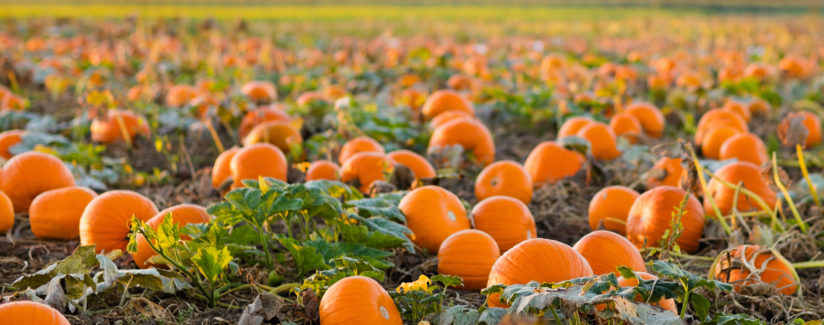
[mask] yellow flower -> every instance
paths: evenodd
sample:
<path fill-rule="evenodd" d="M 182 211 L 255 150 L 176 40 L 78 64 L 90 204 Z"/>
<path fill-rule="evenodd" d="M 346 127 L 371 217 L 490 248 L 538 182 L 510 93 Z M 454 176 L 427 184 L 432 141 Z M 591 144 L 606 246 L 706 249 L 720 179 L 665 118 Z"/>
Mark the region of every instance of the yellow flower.
<path fill-rule="evenodd" d="M 307 162 L 303 162 L 301 163 L 297 163 L 293 164 L 293 167 L 299 170 L 304 173 L 307 171 L 311 164 L 312 163 Z"/>
<path fill-rule="evenodd" d="M 57 151 L 53 148 L 46 146 L 45 146 L 41 144 L 37 144 L 34 148 L 34 152 L 35 151 L 52 155 L 56 156 L 57 155 Z"/>
<path fill-rule="evenodd" d="M 430 279 L 425 275 L 421 274 L 417 281 L 412 282 L 408 282 L 402 283 L 396 288 L 397 293 L 401 293 L 413 291 L 428 291 L 428 287 L 431 283 Z"/>
<path fill-rule="evenodd" d="M 123 168 L 125 173 L 129 174 L 133 173 L 133 169 L 131 165 L 129 164 L 124 164 Z"/>

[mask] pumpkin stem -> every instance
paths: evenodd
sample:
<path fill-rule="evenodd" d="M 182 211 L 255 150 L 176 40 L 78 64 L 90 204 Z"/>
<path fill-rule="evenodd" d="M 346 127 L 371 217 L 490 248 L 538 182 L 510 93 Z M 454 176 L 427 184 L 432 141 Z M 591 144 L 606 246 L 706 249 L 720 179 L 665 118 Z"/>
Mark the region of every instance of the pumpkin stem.
<path fill-rule="evenodd" d="M 708 186 L 706 181 L 704 177 L 704 170 L 699 161 L 696 154 L 691 145 L 685 146 L 688 150 L 692 158 L 692 162 L 695 166 L 697 171 L 699 180 L 703 193 L 708 193 Z M 727 235 L 731 235 L 732 230 L 727 223 L 711 195 L 705 195 L 705 199 L 709 201 L 715 213 L 717 219 L 721 224 Z"/>
<path fill-rule="evenodd" d="M 224 147 L 222 143 L 222 142 L 218 136 L 216 131 L 213 126 L 210 119 L 204 119 L 205 124 L 210 133 L 211 136 L 219 152 L 223 153 L 222 152 L 224 151 Z"/>
<path fill-rule="evenodd" d="M 773 151 L 772 162 L 772 166 L 773 170 L 774 178 L 776 185 L 780 190 L 783 194 L 800 228 L 804 234 L 807 234 L 808 225 L 804 222 L 799 213 L 787 189 L 784 185 L 780 180 L 778 172 L 778 168 L 776 160 L 776 155 Z"/>
<path fill-rule="evenodd" d="M 121 114 L 119 112 L 115 112 L 115 118 L 119 128 L 121 132 L 122 137 L 129 147 L 132 147 L 132 140 L 130 136 L 127 128 Z"/>
<path fill-rule="evenodd" d="M 824 268 L 824 260 L 811 260 L 813 261 L 809 261 L 794 263 L 790 264 L 796 269 L 815 268 Z"/>
<path fill-rule="evenodd" d="M 818 195 L 817 190 L 809 175 L 806 165 L 805 159 L 803 154 L 803 150 L 800 144 L 796 144 L 796 149 L 798 160 L 799 166 L 806 181 L 811 195 L 816 206 L 821 206 L 821 202 Z"/>

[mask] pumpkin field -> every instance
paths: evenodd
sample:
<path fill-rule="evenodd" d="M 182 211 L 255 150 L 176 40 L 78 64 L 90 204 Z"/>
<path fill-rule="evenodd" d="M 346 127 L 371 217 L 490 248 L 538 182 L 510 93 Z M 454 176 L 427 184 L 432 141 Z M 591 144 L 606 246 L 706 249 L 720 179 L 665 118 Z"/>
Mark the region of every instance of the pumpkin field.
<path fill-rule="evenodd" d="M 414 4 L 401 1 L 272 5 L 259 1 L 228 0 L 211 5 L 182 0 L 176 5 L 114 1 L 89 5 L 85 2 L 0 4 L 0 324 L 457 324 L 820 324 L 824 318 L 824 25 L 822 4 L 801 0 L 780 8 L 769 2 L 718 4 L 701 1 L 671 8 L 646 1 L 609 1 L 600 5 L 546 5 L 527 0 L 440 5 L 429 0 Z"/>

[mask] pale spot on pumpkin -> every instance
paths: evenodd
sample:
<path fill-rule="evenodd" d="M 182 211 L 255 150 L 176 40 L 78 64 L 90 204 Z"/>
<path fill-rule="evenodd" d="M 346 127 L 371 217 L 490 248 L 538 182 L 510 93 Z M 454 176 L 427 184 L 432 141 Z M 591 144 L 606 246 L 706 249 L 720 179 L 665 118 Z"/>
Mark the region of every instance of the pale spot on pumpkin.
<path fill-rule="evenodd" d="M 455 222 L 456 221 L 457 221 L 456 215 L 451 211 L 450 212 L 449 210 L 447 214 L 451 221 Z"/>
<path fill-rule="evenodd" d="M 379 310 L 381 314 L 382 317 L 388 320 L 390 317 L 388 311 L 384 306 L 380 306 Z"/>

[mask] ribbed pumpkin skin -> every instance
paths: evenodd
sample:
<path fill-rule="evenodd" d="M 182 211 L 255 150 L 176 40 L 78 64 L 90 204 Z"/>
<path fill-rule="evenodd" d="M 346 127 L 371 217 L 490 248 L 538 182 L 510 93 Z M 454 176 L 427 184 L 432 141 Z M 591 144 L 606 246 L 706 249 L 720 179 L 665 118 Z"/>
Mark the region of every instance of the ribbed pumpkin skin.
<path fill-rule="evenodd" d="M 341 181 L 345 183 L 349 183 L 356 180 L 359 185 L 359 190 L 366 193 L 375 181 L 384 180 L 391 174 L 394 169 L 394 162 L 384 154 L 376 152 L 360 152 L 348 159 L 342 166 L 340 171 L 341 177 Z"/>
<path fill-rule="evenodd" d="M 583 167 L 585 157 L 579 153 L 566 149 L 551 141 L 545 141 L 536 146 L 530 153 L 525 161 L 524 166 L 531 178 L 535 187 L 548 183 L 554 183 L 563 178 L 573 176 Z"/>
<path fill-rule="evenodd" d="M 624 112 L 613 115 L 611 119 L 609 126 L 618 137 L 624 137 L 631 143 L 636 143 L 642 132 L 642 127 L 639 121 L 632 115 Z"/>
<path fill-rule="evenodd" d="M 58 311 L 47 305 L 30 301 L 17 301 L 0 304 L 0 322 L 4 325 L 70 325 L 69 321 Z"/>
<path fill-rule="evenodd" d="M 625 223 L 632 205 L 639 195 L 636 191 L 624 186 L 609 186 L 601 190 L 594 195 L 588 207 L 588 214 L 589 224 L 592 230 L 598 229 L 599 225 L 603 225 L 604 229 L 614 231 L 622 235 L 626 233 Z"/>
<path fill-rule="evenodd" d="M 52 189 L 74 186 L 76 182 L 71 172 L 60 159 L 54 156 L 38 152 L 27 152 L 16 156 L 9 160 L 3 168 L 0 183 L 0 189 L 9 196 L 14 206 L 15 212 L 22 212 L 27 211 L 33 199 L 39 194 Z"/>
<path fill-rule="evenodd" d="M 487 198 L 499 195 L 512 197 L 521 201 L 525 204 L 529 204 L 533 194 L 533 185 L 531 177 L 519 163 L 509 160 L 495 162 L 485 167 L 477 177 L 475 182 L 474 189 L 475 195 L 477 200 L 482 201 Z"/>
<path fill-rule="evenodd" d="M 655 174 L 659 171 L 663 171 L 662 178 L 655 177 L 651 176 L 647 178 L 645 182 L 648 189 L 650 189 L 659 186 L 671 186 L 675 187 L 679 185 L 682 176 L 685 172 L 684 168 L 681 164 L 681 158 L 675 158 L 663 157 L 655 164 L 650 172 Z"/>
<path fill-rule="evenodd" d="M 563 123 L 557 134 L 557 138 L 561 138 L 567 136 L 573 136 L 577 134 L 582 128 L 589 124 L 595 122 L 588 117 L 576 116 L 571 118 L 570 118 Z"/>
<path fill-rule="evenodd" d="M 243 148 L 232 157 L 230 165 L 233 181 L 232 188 L 243 187 L 242 180 L 257 180 L 261 177 L 271 177 L 283 181 L 287 180 L 288 163 L 285 156 L 281 150 L 275 146 L 268 143 L 259 143 Z"/>
<path fill-rule="evenodd" d="M 20 143 L 21 142 L 21 138 L 25 131 L 19 130 L 9 130 L 4 132 L 0 133 L 0 157 L 7 160 L 13 156 L 9 151 L 10 148 Z"/>
<path fill-rule="evenodd" d="M 742 132 L 748 132 L 748 127 L 746 121 L 737 113 L 720 109 L 712 109 L 704 114 L 699 121 L 694 139 L 697 145 L 702 145 L 704 135 L 711 129 L 721 126 L 730 126 Z"/>
<path fill-rule="evenodd" d="M 96 245 L 96 252 L 119 250 L 125 251 L 129 240 L 128 236 L 130 232 L 130 221 L 133 215 L 140 220 L 145 221 L 156 215 L 158 211 L 154 203 L 136 192 L 124 190 L 114 190 L 102 194 L 93 199 L 86 207 L 80 221 L 80 245 Z"/>
<path fill-rule="evenodd" d="M 352 276 L 343 279 L 330 286 L 320 301 L 319 310 L 321 324 L 328 325 L 379 324 L 394 325 L 403 324 L 401 317 L 391 297 L 381 285 L 373 279 L 361 276 Z"/>
<path fill-rule="evenodd" d="M 269 143 L 275 145 L 284 152 L 289 152 L 292 146 L 301 144 L 303 140 L 302 136 L 299 131 L 294 128 L 289 122 L 281 121 L 270 121 L 256 125 L 243 139 L 243 145 L 247 147 L 257 143 Z"/>
<path fill-rule="evenodd" d="M 586 139 L 590 144 L 593 157 L 596 159 L 605 161 L 614 159 L 620 156 L 621 152 L 617 148 L 616 141 L 616 137 L 613 131 L 606 124 L 598 122 L 593 122 L 586 125 L 578 131 L 577 136 Z"/>
<path fill-rule="evenodd" d="M 715 176 L 732 184 L 742 183 L 744 188 L 751 191 L 756 194 L 772 209 L 776 202 L 776 193 L 771 189 L 761 173 L 760 167 L 748 162 L 735 162 L 726 165 L 716 171 Z M 726 215 L 732 211 L 733 205 L 735 198 L 735 190 L 728 188 L 714 178 L 708 183 L 707 192 L 712 197 L 722 214 Z M 737 211 L 744 212 L 762 209 L 757 203 L 740 192 L 737 203 Z M 710 215 L 715 215 L 714 211 L 708 199 L 705 198 L 704 203 L 705 214 Z"/>
<path fill-rule="evenodd" d="M 398 207 L 406 215 L 407 226 L 413 233 L 412 239 L 415 244 L 432 252 L 438 251 L 441 244 L 449 235 L 458 231 L 470 228 L 470 222 L 467 218 L 465 209 L 456 195 L 438 186 L 424 186 L 409 192 L 400 202 Z"/>
<path fill-rule="evenodd" d="M 675 304 L 674 300 L 670 298 L 669 299 L 664 298 L 653 304 L 677 314 L 679 314 Z M 635 278 L 626 279 L 619 275 L 618 280 L 619 286 L 624 287 L 634 287 L 638 286 L 638 280 Z M 636 269 L 636 273 L 642 280 L 651 280 L 658 279 L 657 277 L 644 271 L 637 271 Z M 641 297 L 636 295 L 635 300 L 637 301 L 641 301 Z"/>
<path fill-rule="evenodd" d="M 254 127 L 262 123 L 272 121 L 282 121 L 287 122 L 291 120 L 290 116 L 282 110 L 274 107 L 261 107 L 247 112 L 238 128 L 239 138 L 243 139 Z"/>
<path fill-rule="evenodd" d="M 85 187 L 68 187 L 47 191 L 39 195 L 33 200 L 29 210 L 29 218 L 32 231 L 37 238 L 42 239 L 61 239 L 70 240 L 78 237 L 80 220 L 86 207 L 97 195 L 93 190 Z"/>
<path fill-rule="evenodd" d="M 467 98 L 456 92 L 451 90 L 438 90 L 428 96 L 422 107 L 422 112 L 427 119 L 431 119 L 446 111 L 455 110 L 463 111 L 473 116 L 475 115 L 474 109 L 472 103 Z"/>
<path fill-rule="evenodd" d="M 626 266 L 635 271 L 640 271 L 645 272 L 646 268 L 643 258 L 637 248 L 627 238 L 610 231 L 598 230 L 590 233 L 582 237 L 572 248 L 578 252 L 587 260 L 595 275 L 600 275 L 607 274 L 611 272 L 620 277 L 620 273 L 616 270 L 618 266 Z"/>
<path fill-rule="evenodd" d="M 798 285 L 791 265 L 788 265 L 781 259 L 776 258 L 772 253 L 758 246 L 752 245 L 742 245 L 721 253 L 713 266 L 714 272 L 713 276 L 715 280 L 726 282 L 734 285 L 735 292 L 741 292 L 742 286 L 751 285 L 760 282 L 771 284 L 775 286 L 780 292 L 786 295 L 793 295 L 797 291 Z M 758 279 L 750 279 L 752 273 L 742 265 L 745 262 L 758 270 L 763 270 Z M 729 252 L 729 259 L 726 253 Z"/>
<path fill-rule="evenodd" d="M 230 163 L 232 159 L 241 149 L 237 147 L 233 147 L 226 150 L 219 155 L 216 159 L 214 165 L 212 169 L 211 176 L 212 187 L 216 189 L 218 188 L 231 177 L 231 167 Z"/>
<path fill-rule="evenodd" d="M 442 148 L 448 146 L 459 145 L 463 148 L 465 152 L 471 152 L 479 163 L 485 166 L 493 162 L 495 157 L 495 151 L 494 142 L 491 134 L 487 127 L 477 120 L 469 118 L 458 118 L 445 123 L 433 131 L 428 146 L 428 151 L 432 151 L 438 148 Z"/>
<path fill-rule="evenodd" d="M 463 278 L 463 284 L 461 288 L 468 290 L 477 290 L 485 288 L 491 267 L 500 256 L 500 251 L 494 239 L 482 231 L 471 229 L 456 232 L 445 239 L 438 250 L 438 273 L 457 276 Z"/>
<path fill-rule="evenodd" d="M 0 191 L 0 233 L 5 233 L 13 228 L 14 224 L 14 210 L 12 202 L 10 198 L 4 193 Z"/>
<path fill-rule="evenodd" d="M 435 129 L 441 126 L 450 121 L 461 118 L 474 118 L 474 115 L 466 112 L 467 111 L 454 110 L 450 110 L 439 114 L 430 121 L 429 124 L 430 128 Z"/>
<path fill-rule="evenodd" d="M 506 252 L 495 262 L 490 273 L 487 286 L 499 284 L 509 285 L 516 284 L 525 284 L 531 281 L 546 282 L 559 282 L 576 278 L 592 276 L 593 272 L 587 261 L 576 251 L 567 245 L 557 241 L 541 238 L 535 238 L 520 243 Z M 500 301 L 499 295 L 491 295 L 488 302 L 491 307 L 506 307 L 504 303 Z"/>
<path fill-rule="evenodd" d="M 416 179 L 423 179 L 434 178 L 436 175 L 436 171 L 426 158 L 412 151 L 411 150 L 396 150 L 386 155 L 396 163 L 407 167 L 413 171 Z"/>
<path fill-rule="evenodd" d="M 536 238 L 536 231 L 534 218 L 527 206 L 520 201 L 511 197 L 499 196 L 493 196 L 482 201 L 473 207 L 471 213 L 476 229 L 480 230 L 490 235 L 497 243 L 502 253 L 505 252 L 514 246 L 525 240 Z"/>
<path fill-rule="evenodd" d="M 146 222 L 147 225 L 153 229 L 157 229 L 166 217 L 170 216 L 175 224 L 181 227 L 191 224 L 204 223 L 208 222 L 211 218 L 206 209 L 200 206 L 191 204 L 181 204 L 163 210 Z M 136 239 L 137 243 L 137 252 L 133 253 L 132 256 L 136 264 L 141 268 L 146 268 L 153 265 L 147 263 L 148 259 L 155 255 L 148 242 L 144 236 L 138 235 Z M 189 236 L 183 236 L 185 241 Z"/>
<path fill-rule="evenodd" d="M 682 189 L 669 186 L 659 186 L 642 194 L 637 198 L 630 211 L 626 226 L 627 236 L 638 248 L 649 247 L 657 247 L 665 231 L 671 229 L 672 215 L 677 209 L 687 193 Z M 696 198 L 691 194 L 687 202 L 685 215 L 680 218 L 683 229 L 681 235 L 676 241 L 682 250 L 691 253 L 696 251 L 703 233 L 704 223 L 704 213 L 703 208 Z"/>
<path fill-rule="evenodd" d="M 664 116 L 660 110 L 652 104 L 644 102 L 637 102 L 627 105 L 625 112 L 636 117 L 641 124 L 644 132 L 655 138 L 660 138 L 663 133 L 665 125 L 665 120 Z"/>
<path fill-rule="evenodd" d="M 125 127 L 126 132 L 130 139 L 138 134 L 149 135 L 150 131 L 148 124 L 145 118 L 130 111 L 112 109 L 107 111 L 105 119 L 98 117 L 93 120 L 90 128 L 92 141 L 99 142 L 106 144 L 118 141 L 124 141 L 122 126 Z M 120 124 L 119 120 L 122 120 L 123 126 Z"/>
<path fill-rule="evenodd" d="M 360 152 L 376 152 L 384 155 L 385 151 L 381 144 L 369 137 L 362 136 L 350 140 L 342 146 L 338 158 L 338 164 L 343 165 L 351 157 Z"/>
<path fill-rule="evenodd" d="M 326 160 L 319 160 L 314 162 L 313 162 L 307 170 L 305 179 L 306 181 L 319 180 L 336 180 L 340 179 L 340 167 L 333 162 Z"/>

